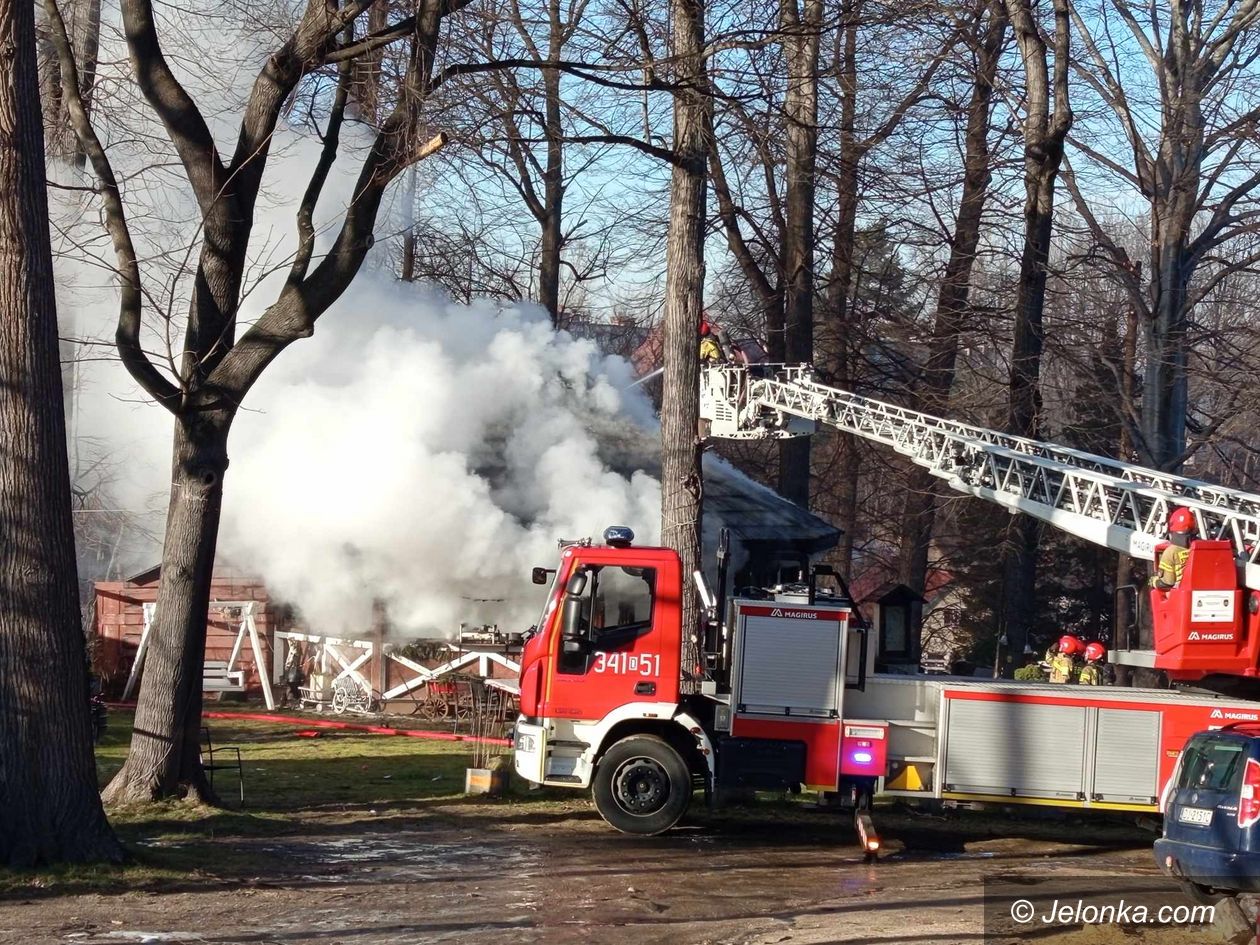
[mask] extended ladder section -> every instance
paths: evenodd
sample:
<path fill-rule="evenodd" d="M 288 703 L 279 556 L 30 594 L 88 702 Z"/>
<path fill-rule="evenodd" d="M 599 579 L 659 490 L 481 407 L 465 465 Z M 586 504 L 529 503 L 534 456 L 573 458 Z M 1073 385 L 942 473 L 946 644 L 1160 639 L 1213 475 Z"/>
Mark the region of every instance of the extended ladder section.
<path fill-rule="evenodd" d="M 957 490 L 1039 518 L 1072 535 L 1150 562 L 1164 538 L 1170 514 L 1177 506 L 1192 509 L 1199 539 L 1230 543 L 1244 587 L 1260 590 L 1260 496 L 1146 468 L 1079 451 L 942 419 L 817 383 L 809 366 L 760 365 L 751 367 L 720 365 L 703 369 L 700 412 L 711 436 L 740 439 L 784 438 L 811 434 L 818 422 L 891 447 Z"/>

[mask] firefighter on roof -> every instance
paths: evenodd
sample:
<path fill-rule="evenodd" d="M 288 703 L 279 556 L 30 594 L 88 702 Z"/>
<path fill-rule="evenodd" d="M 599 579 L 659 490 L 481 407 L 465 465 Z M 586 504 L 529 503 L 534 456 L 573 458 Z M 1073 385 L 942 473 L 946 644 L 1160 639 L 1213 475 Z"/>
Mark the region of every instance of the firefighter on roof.
<path fill-rule="evenodd" d="M 703 364 L 717 364 L 726 362 L 726 357 L 713 332 L 709 323 L 706 319 L 701 321 L 700 330 L 699 359 Z"/>
<path fill-rule="evenodd" d="M 1105 683 L 1103 663 L 1106 657 L 1106 648 L 1099 642 L 1095 641 L 1088 644 L 1085 648 L 1084 656 L 1085 664 L 1080 670 L 1078 677 L 1078 682 L 1083 685 L 1101 685 Z"/>
<path fill-rule="evenodd" d="M 1188 509 L 1183 507 L 1175 510 L 1170 517 L 1168 529 L 1171 543 L 1160 554 L 1157 573 L 1153 579 L 1153 583 L 1156 588 L 1167 591 L 1177 586 L 1182 579 L 1185 563 L 1189 555 L 1189 545 L 1195 529 L 1195 521 L 1193 513 Z"/>
<path fill-rule="evenodd" d="M 1077 637 L 1065 634 L 1051 650 L 1053 655 L 1048 654 L 1049 658 L 1049 681 L 1053 683 L 1065 684 L 1077 681 L 1079 670 L 1079 657 L 1084 651 L 1085 647 Z"/>

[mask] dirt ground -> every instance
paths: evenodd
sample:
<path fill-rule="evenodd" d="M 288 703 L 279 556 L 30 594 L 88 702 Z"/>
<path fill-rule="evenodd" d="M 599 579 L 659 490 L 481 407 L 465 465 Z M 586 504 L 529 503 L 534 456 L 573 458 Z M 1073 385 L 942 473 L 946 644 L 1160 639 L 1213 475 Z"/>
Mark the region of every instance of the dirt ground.
<path fill-rule="evenodd" d="M 1060 881 L 1086 895 L 1152 895 L 1164 902 L 1189 904 L 1154 868 L 1148 840 L 1136 833 L 1107 838 L 1089 829 L 1090 846 L 1039 839 L 952 840 L 948 824 L 927 829 L 902 814 L 884 819 L 886 848 L 878 863 L 866 865 L 847 821 L 826 813 L 794 823 L 759 822 L 755 816 L 736 819 L 692 817 L 690 826 L 655 839 L 629 838 L 612 832 L 580 804 L 570 811 L 552 813 L 451 807 L 440 816 L 382 816 L 375 824 L 317 825 L 300 837 L 217 839 L 235 861 L 250 864 L 237 877 L 113 893 L 23 895 L 0 902 L 0 942 L 92 945 L 139 943 L 318 943 L 324 945 L 455 943 L 498 945 L 621 943 L 635 945 L 821 945 L 825 943 L 972 943 L 976 942 L 1197 943 L 1221 940 L 1211 930 L 1107 924 L 1066 928 L 1036 921 L 1005 936 L 994 921 L 985 938 L 985 879 L 1045 893 Z M 994 915 L 1009 912 L 1009 902 L 995 895 Z"/>

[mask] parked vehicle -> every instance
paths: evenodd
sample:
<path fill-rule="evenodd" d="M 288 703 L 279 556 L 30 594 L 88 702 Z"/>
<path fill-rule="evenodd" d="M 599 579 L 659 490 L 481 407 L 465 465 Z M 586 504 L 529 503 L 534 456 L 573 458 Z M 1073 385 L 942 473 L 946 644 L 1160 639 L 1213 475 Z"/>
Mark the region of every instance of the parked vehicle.
<path fill-rule="evenodd" d="M 1209 902 L 1240 893 L 1260 892 L 1260 722 L 1243 722 L 1197 733 L 1186 743 L 1160 804 L 1164 814 L 1163 836 L 1155 842 L 1155 856 L 1161 870 L 1177 879 L 1185 892 L 1196 901 Z"/>

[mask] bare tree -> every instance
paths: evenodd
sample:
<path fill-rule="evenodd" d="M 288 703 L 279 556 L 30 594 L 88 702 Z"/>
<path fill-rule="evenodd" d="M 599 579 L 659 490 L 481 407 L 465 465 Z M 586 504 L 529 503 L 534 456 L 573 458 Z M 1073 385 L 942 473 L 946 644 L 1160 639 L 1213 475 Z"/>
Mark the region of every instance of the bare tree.
<path fill-rule="evenodd" d="M 589 0 L 548 0 L 540 15 L 523 9 L 517 0 L 503 0 L 490 11 L 477 29 L 475 54 L 486 59 L 504 56 L 505 43 L 520 61 L 531 64 L 529 68 L 498 71 L 469 89 L 489 113 L 489 122 L 482 108 L 475 111 L 475 156 L 512 185 L 538 229 L 536 300 L 549 312 L 554 326 L 561 327 L 563 254 L 571 234 L 564 226 L 564 201 L 570 178 L 565 173 L 565 114 L 568 107 L 561 91 L 562 70 L 548 63 L 561 63 L 582 22 Z"/>
<path fill-rule="evenodd" d="M 1079 73 L 1114 116 L 1130 152 L 1126 161 L 1082 134 L 1072 140 L 1105 174 L 1135 189 L 1148 206 L 1149 264 L 1143 269 L 1134 265 L 1131 251 L 1110 232 L 1073 176 L 1067 178 L 1078 208 L 1139 312 L 1143 353 L 1140 430 L 1132 431 L 1144 461 L 1174 471 L 1188 458 L 1189 378 L 1193 310 L 1224 278 L 1260 263 L 1255 247 L 1236 252 L 1222 252 L 1227 243 L 1241 244 L 1260 218 L 1260 159 L 1255 146 L 1255 128 L 1260 119 L 1260 104 L 1254 96 L 1256 47 L 1260 39 L 1260 1 L 1222 0 L 1218 3 L 1149 2 L 1142 16 L 1126 0 L 1107 0 L 1092 17 L 1074 13 L 1074 24 L 1086 47 Z M 1118 34 L 1137 48 L 1150 73 L 1139 78 L 1138 69 L 1119 69 L 1123 48 L 1111 29 L 1115 18 L 1120 20 Z M 1140 100 L 1148 87 L 1158 94 L 1158 131 L 1150 132 L 1149 108 Z M 1135 101 L 1130 86 L 1143 86 Z"/>
<path fill-rule="evenodd" d="M 1047 59 L 1048 51 L 1031 0 L 1004 0 L 1024 66 L 1024 226 L 1019 278 L 1015 302 L 1015 323 L 1009 382 L 1008 431 L 1021 436 L 1038 437 L 1041 408 L 1040 379 L 1046 283 L 1053 226 L 1056 182 L 1073 116 L 1069 102 L 1070 36 L 1070 0 L 1053 0 L 1053 75 Z M 1002 624 L 1010 652 L 1021 655 L 1036 617 L 1032 589 L 1035 584 L 1039 523 L 1027 515 L 1013 518 L 1008 540 L 1004 546 L 1004 600 Z"/>
<path fill-rule="evenodd" d="M 33 5 L 20 0 L 0 0 L 0 58 L 5 68 L 0 87 L 0 309 L 5 313 L 0 325 L 0 413 L 0 524 L 5 538 L 0 544 L 0 865 L 23 867 L 59 862 L 122 861 L 123 851 L 107 823 L 98 794 L 89 715 L 85 648 L 80 619 L 44 160 L 44 135 L 38 88 Z"/>
<path fill-rule="evenodd" d="M 962 183 L 958 209 L 949 246 L 949 253 L 937 296 L 936 312 L 925 365 L 912 392 L 911 402 L 915 409 L 947 416 L 961 336 L 968 324 L 971 281 L 992 172 L 990 142 L 993 90 L 1008 33 L 1009 20 L 1001 0 L 978 0 L 973 7 L 969 45 L 974 57 L 971 93 L 966 109 Z M 916 468 L 907 482 L 900 553 L 899 580 L 922 594 L 926 584 L 930 543 L 938 492 L 937 479 Z"/>
<path fill-rule="evenodd" d="M 233 154 L 224 161 L 200 110 L 171 69 L 163 49 L 151 0 L 122 0 L 123 25 L 137 83 L 168 134 L 200 210 L 202 238 L 181 357 L 171 377 L 141 344 L 143 300 L 141 275 L 117 178 L 84 107 L 73 51 L 56 0 L 44 0 L 62 68 L 62 85 L 76 133 L 99 181 L 107 228 L 116 254 L 122 295 L 116 343 L 124 365 L 149 396 L 171 412 L 175 420 L 171 491 L 158 595 L 130 754 L 104 793 L 107 801 L 142 800 L 184 793 L 213 800 L 199 761 L 202 673 L 205 627 L 231 425 L 246 394 L 268 366 L 291 342 L 310 335 L 315 321 L 348 288 L 371 246 L 374 222 L 386 187 L 409 165 L 427 153 L 420 136 L 422 103 L 436 82 L 434 61 L 442 19 L 467 3 L 421 0 L 408 17 L 360 40 L 342 39 L 374 0 L 308 0 L 292 33 L 266 60 L 248 96 Z M 322 152 L 297 212 L 298 247 L 283 289 L 259 319 L 238 335 L 238 317 L 254 213 L 272 140 L 283 108 L 303 77 L 330 64 L 338 69 L 336 90 L 329 107 Z M 313 212 L 336 156 L 355 58 L 396 40 L 408 42 L 407 70 L 397 104 L 381 122 L 330 252 L 317 261 Z"/>
<path fill-rule="evenodd" d="M 706 226 L 706 161 L 709 151 L 706 130 L 709 105 L 705 63 L 704 0 L 670 0 L 673 29 L 672 57 L 675 76 L 673 153 L 666 272 L 663 393 L 661 411 L 662 459 L 662 542 L 679 553 L 684 577 L 701 567 L 701 508 L 703 484 L 700 462 L 698 344 L 704 285 L 704 238 Z M 684 586 L 682 667 L 685 681 L 698 677 L 700 620 L 696 595 Z"/>
<path fill-rule="evenodd" d="M 728 246 L 747 282 L 760 300 L 769 356 L 775 361 L 812 362 L 815 279 L 815 207 L 818 143 L 819 54 L 823 25 L 822 0 L 780 0 L 778 37 L 784 71 L 773 70 L 749 104 L 734 95 L 721 103 L 733 123 L 751 142 L 751 153 L 765 182 L 767 209 L 762 223 L 753 223 L 750 236 L 744 232 L 753 216 L 728 179 L 717 133 L 710 132 L 710 167 L 719 218 Z M 807 437 L 781 442 L 779 452 L 778 491 L 798 505 L 809 506 L 810 443 Z M 781 101 L 775 89 L 783 79 L 785 85 Z M 782 139 L 782 156 L 771 142 Z M 747 104 L 764 111 L 762 115 L 752 114 Z"/>
<path fill-rule="evenodd" d="M 818 365 L 838 387 L 851 388 L 854 384 L 859 350 L 856 342 L 864 335 L 852 318 L 851 303 L 853 291 L 861 170 L 869 155 L 895 132 L 911 109 L 925 99 L 933 79 L 958 39 L 958 30 L 949 29 L 940 45 L 920 63 L 913 64 L 904 84 L 890 95 L 891 108 L 876 109 L 873 116 L 864 116 L 858 104 L 871 96 L 871 90 L 860 89 L 859 38 L 876 5 L 870 0 L 843 0 L 840 7 L 840 27 L 832 62 L 839 93 L 838 144 L 834 166 L 829 172 L 836 200 L 830 269 L 825 288 L 824 317 L 819 320 Z M 835 485 L 834 517 L 843 534 L 834 558 L 844 572 L 852 565 L 856 528 L 860 463 L 856 437 L 841 433 L 832 437 L 832 455 L 823 460 Z M 865 131 L 860 120 L 863 116 L 870 122 Z"/>

